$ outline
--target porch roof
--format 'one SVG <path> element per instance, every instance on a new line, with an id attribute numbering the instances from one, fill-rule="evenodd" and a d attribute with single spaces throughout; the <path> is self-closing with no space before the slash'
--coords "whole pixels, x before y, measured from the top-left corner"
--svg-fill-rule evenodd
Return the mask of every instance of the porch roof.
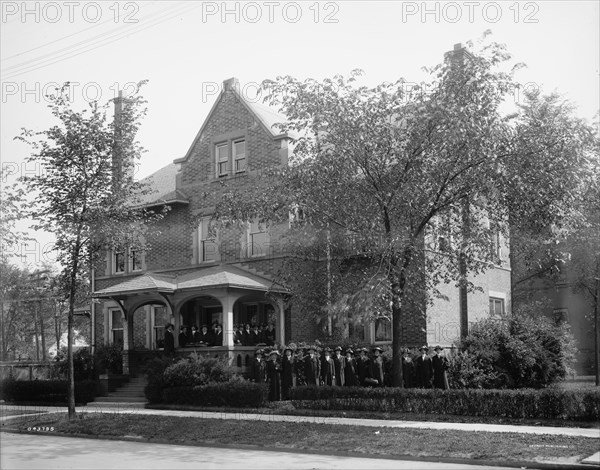
<path id="1" fill-rule="evenodd" d="M 284 287 L 276 283 L 271 279 L 248 271 L 240 267 L 228 265 L 220 265 L 207 268 L 201 268 L 189 273 L 171 276 L 154 273 L 148 273 L 95 292 L 92 296 L 101 298 L 153 292 L 174 293 L 178 291 L 205 290 L 211 288 L 231 288 L 246 289 L 258 291 L 284 293 L 289 292 Z"/>

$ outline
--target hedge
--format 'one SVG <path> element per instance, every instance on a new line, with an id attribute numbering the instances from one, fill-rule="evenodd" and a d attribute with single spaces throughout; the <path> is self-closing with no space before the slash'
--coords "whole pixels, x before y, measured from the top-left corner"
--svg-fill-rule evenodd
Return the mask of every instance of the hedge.
<path id="1" fill-rule="evenodd" d="M 291 398 L 294 408 L 317 409 L 399 412 L 514 418 L 557 419 L 588 421 L 600 421 L 600 390 L 525 389 L 509 390 L 487 389 L 452 389 L 448 390 L 422 389 L 336 387 L 303 386 L 291 389 Z"/>
<path id="2" fill-rule="evenodd" d="M 0 398 L 7 402 L 16 403 L 57 404 L 67 404 L 68 400 L 68 382 L 65 380 L 35 380 L 31 381 L 9 380 L 5 380 L 0 383 Z M 98 382 L 90 380 L 75 381 L 75 400 L 76 404 L 84 404 L 93 401 L 98 391 Z"/>
<path id="3" fill-rule="evenodd" d="M 162 389 L 162 403 L 201 406 L 221 406 L 244 407 L 257 407 L 261 406 L 266 402 L 268 391 L 265 385 L 244 381 L 226 382 L 214 383 L 198 386 L 188 386 L 170 387 Z"/>

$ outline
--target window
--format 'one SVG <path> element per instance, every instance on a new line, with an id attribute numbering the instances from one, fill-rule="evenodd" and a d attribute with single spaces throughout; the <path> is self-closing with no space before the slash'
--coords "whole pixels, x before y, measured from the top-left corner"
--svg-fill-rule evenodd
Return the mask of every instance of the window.
<path id="1" fill-rule="evenodd" d="M 490 247 L 491 253 L 494 259 L 500 260 L 502 256 L 502 252 L 501 239 L 500 231 L 496 229 L 496 230 L 493 229 L 490 235 L 491 239 Z"/>
<path id="2" fill-rule="evenodd" d="M 233 150 L 234 166 L 236 174 L 237 173 L 246 171 L 246 145 L 244 140 L 233 141 Z"/>
<path id="3" fill-rule="evenodd" d="M 198 227 L 199 241 L 198 246 L 199 262 L 205 262 L 217 260 L 217 248 L 216 237 L 214 233 L 211 233 L 210 226 L 211 217 L 203 217 Z"/>
<path id="4" fill-rule="evenodd" d="M 217 176 L 220 177 L 227 176 L 229 168 L 229 164 L 228 145 L 227 143 L 223 143 L 217 145 L 215 149 L 217 168 Z"/>
<path id="5" fill-rule="evenodd" d="M 132 250 L 134 249 L 130 250 L 130 271 L 140 271 L 143 269 L 142 258 L 142 252 L 139 250 Z"/>
<path id="6" fill-rule="evenodd" d="M 118 309 L 111 309 L 110 312 L 110 319 L 111 323 L 110 327 L 111 331 L 111 340 L 112 344 L 123 344 L 124 339 L 123 332 L 123 319 L 121 311 Z"/>
<path id="7" fill-rule="evenodd" d="M 152 306 L 153 312 L 153 336 L 152 340 L 155 348 L 164 348 L 164 343 L 165 325 L 169 322 L 170 318 L 168 316 L 166 307 L 157 305 Z"/>
<path id="8" fill-rule="evenodd" d="M 492 297 L 489 298 L 489 303 L 490 315 L 493 316 L 503 316 L 505 312 L 505 303 L 504 299 Z"/>
<path id="9" fill-rule="evenodd" d="M 125 255 L 123 251 L 113 252 L 113 269 L 114 273 L 124 273 L 125 271 Z"/>
<path id="10" fill-rule="evenodd" d="M 375 342 L 386 341 L 392 341 L 392 325 L 390 319 L 385 317 L 375 319 Z"/>
<path id="11" fill-rule="evenodd" d="M 262 256 L 268 254 L 269 237 L 265 226 L 256 221 L 249 223 L 248 238 L 248 256 L 253 257 Z"/>

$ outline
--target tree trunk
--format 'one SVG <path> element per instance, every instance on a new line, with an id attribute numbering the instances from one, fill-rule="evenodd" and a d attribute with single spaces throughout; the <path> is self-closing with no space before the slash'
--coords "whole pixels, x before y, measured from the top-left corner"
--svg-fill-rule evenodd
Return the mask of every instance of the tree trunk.
<path id="1" fill-rule="evenodd" d="M 392 386 L 403 388 L 402 351 L 402 327 L 403 323 L 402 319 L 404 295 L 404 290 L 406 283 L 405 268 L 406 264 L 406 260 L 410 258 L 409 254 L 405 252 L 405 260 L 403 268 L 399 275 L 392 270 L 390 274 L 390 280 L 392 296 Z"/>
<path id="2" fill-rule="evenodd" d="M 35 302 L 32 306 L 34 323 L 34 333 L 36 352 L 36 360 L 39 361 L 40 359 L 39 334 L 38 336 L 38 314 Z"/>
<path id="3" fill-rule="evenodd" d="M 599 309 L 600 281 L 600 277 L 596 277 L 595 282 L 594 314 L 594 322 L 595 344 L 595 385 L 600 387 L 600 326 Z"/>
<path id="4" fill-rule="evenodd" d="M 46 361 L 46 347 L 45 328 L 43 316 L 43 307 L 42 309 L 43 304 L 40 300 L 38 304 L 39 308 L 38 309 L 40 325 L 41 343 L 41 357 L 42 361 Z"/>

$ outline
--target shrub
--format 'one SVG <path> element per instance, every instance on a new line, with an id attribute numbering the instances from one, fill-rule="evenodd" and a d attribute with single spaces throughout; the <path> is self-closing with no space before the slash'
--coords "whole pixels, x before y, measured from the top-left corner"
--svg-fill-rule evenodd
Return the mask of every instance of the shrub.
<path id="1" fill-rule="evenodd" d="M 541 388 L 564 379 L 570 370 L 575 354 L 574 339 L 566 325 L 557 325 L 546 317 L 528 312 L 521 312 L 505 319 L 486 319 L 474 324 L 467 337 L 463 339 L 460 345 L 461 352 L 450 358 L 448 375 L 451 388 Z"/>
<path id="2" fill-rule="evenodd" d="M 164 383 L 166 387 L 193 386 L 205 385 L 209 383 L 218 382 L 226 382 L 232 379 L 235 374 L 233 368 L 229 366 L 227 358 L 210 358 L 194 354 L 188 358 L 179 360 L 178 362 L 166 368 L 163 374 Z"/>
<path id="3" fill-rule="evenodd" d="M 600 390 L 564 390 L 557 388 L 550 388 L 542 390 L 526 389 L 513 390 L 455 389 L 444 390 L 426 389 L 340 387 L 324 387 L 310 386 L 291 389 L 292 404 L 297 408 L 397 412 L 407 412 L 429 414 L 450 414 L 455 415 L 543 419 L 566 419 L 586 421 L 595 421 L 600 419 Z"/>
<path id="4" fill-rule="evenodd" d="M 162 403 L 199 406 L 221 406 L 244 407 L 258 407 L 263 405 L 266 401 L 268 393 L 266 385 L 237 379 L 226 382 L 215 383 L 199 386 L 184 386 L 164 388 L 162 396 Z"/>
<path id="5" fill-rule="evenodd" d="M 174 358 L 166 357 L 155 357 L 148 361 L 145 365 L 143 369 L 147 379 L 147 384 L 144 389 L 144 392 L 146 397 L 150 403 L 160 403 L 162 400 L 162 391 L 165 386 L 163 375 L 164 371 L 170 366 L 174 364 Z"/>
<path id="6" fill-rule="evenodd" d="M 40 380 L 28 381 L 6 380 L 1 383 L 0 390 L 0 394 L 1 398 L 8 402 L 16 403 L 55 404 L 66 404 L 67 400 L 68 385 L 66 380 Z M 89 380 L 75 382 L 75 402 L 78 404 L 85 404 L 93 400 L 98 390 L 98 382 Z"/>
<path id="7" fill-rule="evenodd" d="M 123 374 L 123 348 L 122 344 L 113 344 L 107 345 L 103 345 L 96 348 L 95 357 L 98 370 L 105 370 L 113 374 Z"/>
<path id="8" fill-rule="evenodd" d="M 74 381 L 91 380 L 95 379 L 94 363 L 94 359 L 90 352 L 89 348 L 81 348 L 74 352 L 73 356 L 74 374 Z M 68 370 L 67 352 L 66 348 L 62 348 L 58 353 L 52 366 L 50 377 L 57 380 L 66 379 Z"/>

